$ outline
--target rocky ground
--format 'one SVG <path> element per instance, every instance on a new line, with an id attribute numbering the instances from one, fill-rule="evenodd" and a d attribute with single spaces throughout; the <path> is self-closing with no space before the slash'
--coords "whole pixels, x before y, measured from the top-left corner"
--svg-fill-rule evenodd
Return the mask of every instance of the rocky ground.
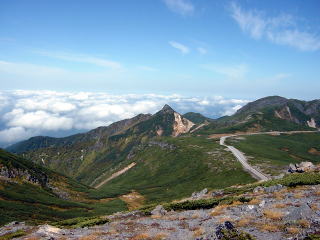
<path id="1" fill-rule="evenodd" d="M 120 240 L 128 239 L 132 240 L 147 239 L 178 239 L 185 240 L 190 239 L 194 240 L 219 239 L 254 239 L 269 240 L 292 239 L 304 239 L 308 234 L 320 233 L 320 185 L 308 186 L 301 186 L 294 188 L 288 188 L 280 185 L 276 185 L 268 188 L 258 187 L 251 192 L 245 194 L 246 197 L 252 197 L 251 201 L 247 203 L 235 202 L 229 205 L 220 205 L 212 209 L 204 209 L 184 211 L 170 211 L 168 212 L 159 206 L 153 211 L 151 216 L 145 216 L 141 213 L 137 211 L 126 213 L 118 213 L 108 217 L 111 221 L 103 225 L 88 228 L 62 229 L 48 225 L 34 226 L 29 226 L 22 223 L 12 223 L 5 226 L 0 229 L 0 238 L 12 234 L 18 233 L 16 239 L 24 239 L 28 240 L 43 239 L 79 239 L 84 240 L 101 239 Z M 231 235 L 238 236 L 238 238 L 232 238 Z"/>

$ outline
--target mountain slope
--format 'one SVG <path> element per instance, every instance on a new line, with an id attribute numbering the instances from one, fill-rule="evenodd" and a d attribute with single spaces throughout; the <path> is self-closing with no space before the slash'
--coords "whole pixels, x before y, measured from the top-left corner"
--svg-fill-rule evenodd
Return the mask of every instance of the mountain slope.
<path id="1" fill-rule="evenodd" d="M 150 138 L 157 136 L 175 136 L 188 132 L 194 124 L 180 115 L 169 106 L 165 105 L 160 111 L 153 115 L 145 115 L 141 114 L 133 118 L 120 121 L 112 124 L 106 127 L 100 127 L 83 134 L 79 134 L 63 138 L 37 137 L 18 143 L 7 148 L 10 152 L 23 154 L 23 156 L 49 168 L 78 179 L 88 184 L 100 174 L 110 167 L 114 167 L 119 164 L 124 160 L 133 148 Z M 98 171 L 95 169 L 99 166 Z"/>
<path id="2" fill-rule="evenodd" d="M 294 99 L 288 99 L 277 96 L 271 96 L 254 101 L 249 103 L 240 109 L 233 115 L 228 117 L 224 117 L 213 122 L 196 132 L 205 134 L 212 133 L 222 133 L 245 132 L 277 131 L 308 130 L 316 130 L 320 125 L 320 100 L 306 101 L 302 101 Z"/>
<path id="3" fill-rule="evenodd" d="M 191 121 L 196 124 L 202 124 L 202 123 L 214 121 L 215 120 L 207 117 L 206 117 L 199 113 L 192 112 L 188 112 L 188 113 L 183 114 L 183 117 Z"/>
<path id="4" fill-rule="evenodd" d="M 79 183 L 67 177 L 42 167 L 29 161 L 0 149 L 0 225 L 12 221 L 45 222 L 55 221 L 80 216 L 89 216 L 103 214 L 107 212 L 111 213 L 115 211 L 126 209 L 125 203 L 119 200 L 101 202 L 88 197 L 89 193 L 95 190 Z M 95 205 L 87 204 L 95 202 Z"/>

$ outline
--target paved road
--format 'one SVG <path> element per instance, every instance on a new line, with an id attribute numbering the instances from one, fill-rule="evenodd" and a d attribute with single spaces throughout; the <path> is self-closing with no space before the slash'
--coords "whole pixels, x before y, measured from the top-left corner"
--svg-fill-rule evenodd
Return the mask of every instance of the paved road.
<path id="1" fill-rule="evenodd" d="M 257 180 L 260 180 L 265 181 L 271 179 L 262 173 L 248 164 L 248 161 L 244 154 L 242 153 L 237 149 L 235 147 L 231 146 L 225 144 L 225 140 L 230 137 L 241 136 L 252 135 L 271 134 L 291 133 L 291 134 L 296 133 L 314 133 L 319 131 L 291 131 L 289 132 L 269 132 L 253 133 L 234 135 L 224 136 L 220 138 L 220 145 L 227 147 L 233 154 L 238 160 L 242 165 L 244 169 L 245 169 L 251 173 Z"/>

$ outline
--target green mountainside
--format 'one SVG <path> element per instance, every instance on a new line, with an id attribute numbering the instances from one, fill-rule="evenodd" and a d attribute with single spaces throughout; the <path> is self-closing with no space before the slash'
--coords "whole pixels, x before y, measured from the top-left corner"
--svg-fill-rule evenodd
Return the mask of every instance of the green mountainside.
<path id="1" fill-rule="evenodd" d="M 7 150 L 13 153 L 17 153 L 20 157 L 2 151 L 0 165 L 9 168 L 17 168 L 21 165 L 31 177 L 23 177 L 18 182 L 2 181 L 0 186 L 1 194 L 0 202 L 9 216 L 5 221 L 12 219 L 14 215 L 23 213 L 21 219 L 28 219 L 31 209 L 24 210 L 31 192 L 30 208 L 34 202 L 44 207 L 39 213 L 40 219 L 47 214 L 51 220 L 64 219 L 73 216 L 92 216 L 129 208 L 133 209 L 140 206 L 189 197 L 194 192 L 207 188 L 212 190 L 239 184 L 244 184 L 256 181 L 242 168 L 240 163 L 216 140 L 208 138 L 209 135 L 220 133 L 305 130 L 315 130 L 319 125 L 320 105 L 318 100 L 307 102 L 283 98 L 275 96 L 264 98 L 248 104 L 239 110 L 233 115 L 213 120 L 196 113 L 181 115 L 166 104 L 159 112 L 152 115 L 141 114 L 133 118 L 120 121 L 105 127 L 99 127 L 88 132 L 63 138 L 35 137 L 10 146 Z M 245 142 L 238 142 L 244 146 L 243 151 L 252 150 L 252 144 L 246 149 Z M 8 171 L 1 170 L 1 176 L 8 176 Z M 255 157 L 259 152 L 251 152 Z M 299 143 L 292 141 L 292 146 Z M 269 161 L 266 157 L 261 161 Z M 40 201 L 35 199 L 38 194 Z M 52 211 L 58 208 L 62 211 Z"/>
<path id="2" fill-rule="evenodd" d="M 215 120 L 207 117 L 206 117 L 199 113 L 192 112 L 188 112 L 188 113 L 183 114 L 183 118 L 184 117 L 189 120 L 196 124 L 202 124 L 200 123 L 211 122 Z"/>
<path id="3" fill-rule="evenodd" d="M 74 217 L 99 215 L 127 209 L 126 204 L 118 198 L 97 200 L 88 196 L 96 190 L 79 183 L 72 179 L 47 169 L 34 163 L 0 149 L 0 225 L 13 221 L 27 221 L 31 223 L 39 223 L 56 221 Z"/>
<path id="4" fill-rule="evenodd" d="M 243 132 L 283 131 L 306 130 L 314 130 L 320 126 L 320 100 L 306 101 L 302 101 L 294 99 L 288 99 L 277 96 L 272 96 L 257 100 L 246 105 L 237 111 L 234 115 L 221 118 L 205 126 L 197 131 L 198 134 L 228 133 Z"/>

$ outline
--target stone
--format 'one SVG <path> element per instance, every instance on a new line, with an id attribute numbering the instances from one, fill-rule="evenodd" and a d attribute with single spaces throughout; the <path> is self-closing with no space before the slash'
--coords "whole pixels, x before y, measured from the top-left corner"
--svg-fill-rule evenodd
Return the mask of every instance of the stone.
<path id="1" fill-rule="evenodd" d="M 266 202 L 267 201 L 263 200 L 259 203 L 259 207 L 261 207 L 261 208 L 265 206 Z"/>
<path id="2" fill-rule="evenodd" d="M 315 168 L 314 164 L 311 162 L 301 162 L 299 165 L 299 167 L 302 171 L 307 172 L 305 171 L 309 171 Z"/>
<path id="3" fill-rule="evenodd" d="M 288 172 L 292 173 L 296 172 L 301 173 L 315 170 L 316 168 L 316 166 L 311 162 L 302 162 L 299 164 L 289 164 L 289 167 Z"/>
<path id="4" fill-rule="evenodd" d="M 264 191 L 264 187 L 260 186 L 258 186 L 252 190 L 254 191 L 252 192 L 256 193 Z"/>
<path id="5" fill-rule="evenodd" d="M 265 190 L 265 192 L 269 193 L 273 193 L 279 191 L 284 188 L 286 187 L 282 186 L 284 185 L 278 184 L 273 186 L 267 187 L 263 190 Z"/>
<path id="6" fill-rule="evenodd" d="M 192 196 L 190 196 L 194 199 L 197 199 L 202 198 L 208 193 L 208 189 L 206 187 L 205 189 L 201 190 L 203 191 L 197 192 L 192 193 Z"/>
<path id="7" fill-rule="evenodd" d="M 212 192 L 212 197 L 216 197 L 224 195 L 224 191 L 223 190 L 220 190 Z"/>
<path id="8" fill-rule="evenodd" d="M 162 216 L 167 214 L 167 212 L 163 207 L 162 205 L 157 205 L 159 206 L 155 206 L 157 207 L 153 210 L 151 212 L 152 215 L 158 215 Z"/>
<path id="9" fill-rule="evenodd" d="M 309 206 L 309 205 L 305 203 L 306 204 L 302 204 L 302 205 L 291 210 L 289 213 L 285 218 L 288 221 L 296 221 L 302 219 L 306 219 L 311 216 L 312 212 L 312 210 Z"/>

